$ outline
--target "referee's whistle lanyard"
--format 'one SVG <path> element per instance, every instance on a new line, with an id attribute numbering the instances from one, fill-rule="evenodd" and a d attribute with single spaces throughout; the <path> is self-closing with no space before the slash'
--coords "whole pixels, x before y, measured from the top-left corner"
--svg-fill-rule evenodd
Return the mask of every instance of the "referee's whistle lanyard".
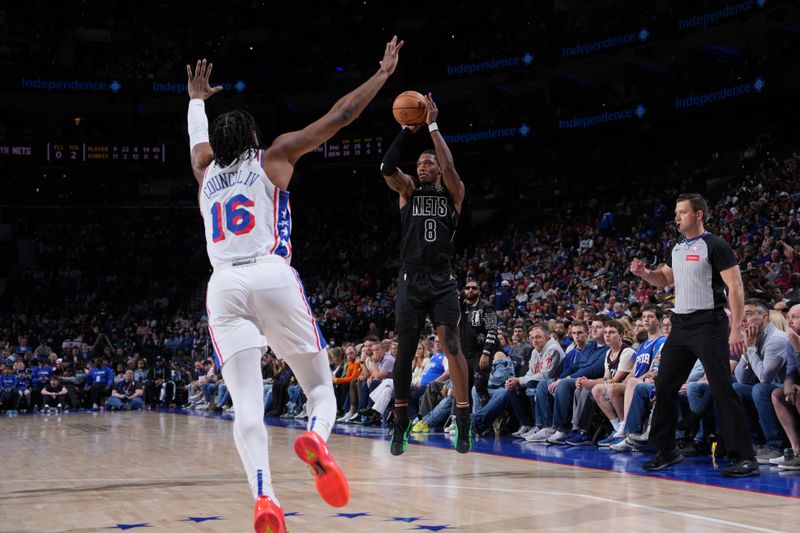
<path id="1" fill-rule="evenodd" d="M 710 234 L 707 231 L 696 237 L 692 239 L 685 239 L 684 243 L 688 246 L 689 246 L 693 244 L 703 237 Z"/>

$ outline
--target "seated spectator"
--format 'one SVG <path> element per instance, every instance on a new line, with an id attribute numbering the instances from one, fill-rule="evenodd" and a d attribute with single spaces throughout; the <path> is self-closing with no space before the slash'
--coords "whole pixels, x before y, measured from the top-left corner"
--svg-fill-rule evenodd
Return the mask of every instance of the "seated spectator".
<path id="1" fill-rule="evenodd" d="M 33 409 L 36 410 L 42 409 L 42 400 L 41 390 L 46 387 L 53 372 L 53 369 L 47 363 L 46 359 L 39 359 L 36 366 L 33 367 L 30 375 L 31 389 L 31 400 Z M 27 338 L 23 337 L 22 336 L 20 340 Z"/>
<path id="2" fill-rule="evenodd" d="M 769 461 L 782 456 L 783 440 L 779 423 L 771 399 L 773 390 L 782 388 L 787 366 L 787 334 L 774 326 L 769 319 L 769 310 L 761 300 L 750 299 L 745 302 L 743 322 L 747 340 L 747 351 L 742 356 L 735 370 L 736 382 L 732 384 L 734 389 L 741 397 L 748 420 L 756 453 L 756 459 L 761 464 L 769 464 Z"/>
<path id="3" fill-rule="evenodd" d="M 592 339 L 582 350 L 574 349 L 566 358 L 563 370 L 557 380 L 543 379 L 537 384 L 536 399 L 536 425 L 541 427 L 540 431 L 525 439 L 530 442 L 547 442 L 553 444 L 564 444 L 569 433 L 572 415 L 573 397 L 577 378 L 582 377 L 593 379 L 603 376 L 605 355 L 607 351 L 604 338 L 606 322 L 611 321 L 607 315 L 595 315 L 591 321 L 591 330 Z"/>
<path id="4" fill-rule="evenodd" d="M 395 360 L 391 354 L 387 354 L 381 343 L 376 342 L 372 344 L 372 355 L 371 359 L 374 366 L 372 372 L 362 383 L 359 398 L 359 413 L 365 417 L 368 415 L 372 418 L 364 421 L 373 423 L 377 422 L 375 414 L 370 414 L 371 406 L 373 402 L 369 396 L 370 393 L 377 388 L 384 379 L 391 378 Z"/>
<path id="5" fill-rule="evenodd" d="M 490 431 L 492 422 L 494 421 L 499 413 L 489 406 L 494 398 L 499 399 L 493 404 L 502 406 L 505 403 L 503 399 L 508 393 L 505 387 L 509 380 L 514 377 L 514 363 L 503 351 L 499 351 L 494 354 L 491 370 L 489 375 L 487 391 L 490 399 L 484 407 L 476 411 L 471 414 L 475 435 L 479 436 Z M 477 396 L 477 392 L 473 391 L 473 397 Z"/>
<path id="6" fill-rule="evenodd" d="M 771 399 L 777 416 L 785 432 L 790 443 L 790 447 L 783 456 L 771 460 L 771 464 L 777 464 L 779 468 L 793 470 L 800 470 L 800 334 L 800 303 L 791 307 L 787 317 L 789 323 L 786 331 L 788 338 L 787 349 L 787 371 L 783 387 L 773 390 Z"/>
<path id="7" fill-rule="evenodd" d="M 42 411 L 48 414 L 52 412 L 60 413 L 66 402 L 68 392 L 66 388 L 61 382 L 59 374 L 52 373 L 47 385 L 41 389 L 41 395 L 44 402 Z"/>
<path id="8" fill-rule="evenodd" d="M 114 376 L 113 372 L 104 359 L 99 358 L 95 360 L 94 366 L 90 369 L 88 377 L 85 384 L 85 388 L 87 388 L 93 410 L 99 410 L 104 404 L 111 391 L 114 381 Z"/>
<path id="9" fill-rule="evenodd" d="M 123 380 L 117 383 L 114 387 L 106 403 L 106 408 L 113 410 L 141 410 L 144 404 L 143 400 L 144 392 L 142 385 L 134 380 L 134 371 L 129 369 L 123 375 Z"/>
<path id="10" fill-rule="evenodd" d="M 646 305 L 642 312 L 642 322 L 648 337 L 637 349 L 632 373 L 623 382 L 597 385 L 592 392 L 597 405 L 609 420 L 614 430 L 611 440 L 624 438 L 626 411 L 632 400 L 632 387 L 641 382 L 641 378 L 649 371 L 657 353 L 659 353 L 667 338 L 661 333 L 661 311 L 655 305 Z M 628 396 L 625 395 L 626 391 L 630 391 Z"/>
<path id="11" fill-rule="evenodd" d="M 3 374 L 0 378 L 0 411 L 5 413 L 9 412 L 18 411 L 20 400 L 20 394 L 18 390 L 19 381 L 12 367 L 8 366 L 3 369 Z"/>
<path id="12" fill-rule="evenodd" d="M 608 392 L 612 386 L 620 384 L 627 378 L 634 366 L 635 352 L 623 344 L 623 337 L 626 329 L 620 321 L 612 320 L 606 324 L 604 336 L 604 340 L 608 348 L 605 358 L 605 370 L 602 378 L 591 379 L 584 377 L 577 378 L 574 399 L 572 426 L 572 432 L 566 440 L 567 445 L 578 446 L 592 444 L 591 426 L 596 400 L 595 396 L 601 388 L 605 391 L 604 399 L 608 400 Z"/>

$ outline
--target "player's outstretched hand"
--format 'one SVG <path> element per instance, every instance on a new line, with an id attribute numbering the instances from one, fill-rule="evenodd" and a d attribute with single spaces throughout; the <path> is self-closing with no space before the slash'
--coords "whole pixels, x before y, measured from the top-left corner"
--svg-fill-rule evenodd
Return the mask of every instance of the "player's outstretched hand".
<path id="1" fill-rule="evenodd" d="M 194 74 L 189 64 L 186 67 L 188 77 L 187 86 L 188 92 L 191 99 L 200 99 L 205 100 L 223 89 L 222 86 L 211 87 L 209 84 L 209 79 L 214 65 L 205 59 L 199 60 L 198 59 Z"/>
<path id="2" fill-rule="evenodd" d="M 437 121 L 438 113 L 438 108 L 432 97 L 432 93 L 428 92 L 426 96 L 426 103 L 427 109 L 426 124 L 430 124 Z"/>
<path id="3" fill-rule="evenodd" d="M 386 45 L 383 58 L 380 62 L 381 69 L 386 71 L 389 76 L 394 72 L 398 62 L 399 56 L 399 50 L 403 47 L 404 41 L 398 41 L 396 34 Z"/>

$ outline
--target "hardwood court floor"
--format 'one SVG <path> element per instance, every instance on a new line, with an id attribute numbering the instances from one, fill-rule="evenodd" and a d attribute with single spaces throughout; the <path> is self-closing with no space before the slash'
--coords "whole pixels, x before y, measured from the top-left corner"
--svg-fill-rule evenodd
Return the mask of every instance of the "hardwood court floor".
<path id="1" fill-rule="evenodd" d="M 435 446 L 411 446 L 403 458 L 392 457 L 384 440 L 333 434 L 330 446 L 351 482 L 351 503 L 343 509 L 331 509 L 318 498 L 304 464 L 293 454 L 292 443 L 300 428 L 270 427 L 271 464 L 277 494 L 289 516 L 286 520 L 291 532 L 364 531 L 396 532 L 452 530 L 466 532 L 593 531 L 798 531 L 800 502 L 798 498 L 686 483 L 674 480 L 480 453 L 463 455 Z M 252 532 L 252 501 L 233 442 L 230 420 L 160 412 L 122 413 L 72 413 L 58 417 L 30 416 L 0 418 L 0 532 L 78 532 L 141 529 L 156 532 Z"/>

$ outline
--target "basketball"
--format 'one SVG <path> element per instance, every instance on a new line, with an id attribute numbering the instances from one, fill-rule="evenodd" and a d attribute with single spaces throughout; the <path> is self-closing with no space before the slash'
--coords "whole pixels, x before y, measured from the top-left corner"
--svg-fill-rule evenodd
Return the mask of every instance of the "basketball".
<path id="1" fill-rule="evenodd" d="M 401 125 L 417 126 L 425 122 L 427 113 L 426 100 L 424 96 L 420 93 L 415 91 L 405 91 L 397 96 L 393 103 L 392 110 L 395 119 Z"/>

